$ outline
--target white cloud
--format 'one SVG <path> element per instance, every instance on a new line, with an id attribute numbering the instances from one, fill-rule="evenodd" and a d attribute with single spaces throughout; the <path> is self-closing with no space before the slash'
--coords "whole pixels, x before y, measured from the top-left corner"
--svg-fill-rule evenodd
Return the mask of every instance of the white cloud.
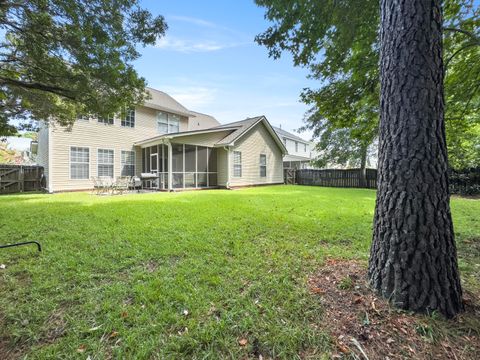
<path id="1" fill-rule="evenodd" d="M 167 36 L 158 40 L 155 46 L 160 49 L 180 52 L 184 53 L 207 52 L 211 52 L 243 45 L 242 43 L 223 43 L 213 40 L 200 40 L 196 41 L 183 39 L 170 36 L 171 37 Z"/>
<path id="2" fill-rule="evenodd" d="M 196 25 L 206 27 L 212 28 L 216 28 L 220 26 L 212 22 L 205 20 L 197 18 L 185 16 L 179 16 L 173 15 L 168 17 L 168 20 L 173 20 L 185 22 Z"/>
<path id="3" fill-rule="evenodd" d="M 217 89 L 199 86 L 189 86 L 185 87 L 173 86 L 167 86 L 162 89 L 182 104 L 191 110 L 195 110 L 199 107 L 204 107 L 211 104 L 215 102 L 216 98 Z"/>

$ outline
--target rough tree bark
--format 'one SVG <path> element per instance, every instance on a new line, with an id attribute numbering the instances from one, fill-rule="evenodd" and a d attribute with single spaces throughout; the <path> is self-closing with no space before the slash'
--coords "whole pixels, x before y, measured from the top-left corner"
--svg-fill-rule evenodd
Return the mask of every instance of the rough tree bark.
<path id="1" fill-rule="evenodd" d="M 441 0 L 420 1 L 416 0 L 381 0 L 381 116 L 380 121 L 378 189 L 374 223 L 374 231 L 368 273 L 371 286 L 398 307 L 419 312 L 438 311 L 449 318 L 463 310 L 462 298 L 453 228 L 449 204 L 446 143 L 445 139 L 442 48 L 442 21 Z"/>

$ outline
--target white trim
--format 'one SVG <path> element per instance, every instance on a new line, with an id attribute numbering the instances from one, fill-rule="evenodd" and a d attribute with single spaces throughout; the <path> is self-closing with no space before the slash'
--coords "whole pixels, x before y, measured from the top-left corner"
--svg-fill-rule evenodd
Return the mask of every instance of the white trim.
<path id="1" fill-rule="evenodd" d="M 137 106 L 133 107 L 134 114 L 134 118 L 133 127 L 132 126 L 128 126 L 122 125 L 123 117 L 121 116 L 120 121 L 120 127 L 122 128 L 126 128 L 135 129 L 137 124 L 136 125 L 137 119 L 137 111 L 136 113 L 137 107 L 135 107 Z M 132 110 L 131 109 L 131 108 L 127 108 L 126 111 Z M 119 114 L 121 115 L 122 115 L 123 114 Z M 126 116 L 126 113 L 125 114 Z"/>
<path id="2" fill-rule="evenodd" d="M 233 153 L 233 172 L 232 177 L 237 178 L 242 178 L 243 172 L 243 165 L 242 152 L 237 150 L 234 150 Z M 240 155 L 240 175 L 235 175 L 235 165 L 239 165 L 235 163 L 235 153 L 241 154 Z"/>
<path id="3" fill-rule="evenodd" d="M 90 146 L 74 145 L 70 145 L 69 148 L 69 180 L 74 181 L 81 181 L 90 180 L 91 174 L 92 174 L 91 169 L 92 161 L 91 154 L 92 154 Z M 88 148 L 89 152 L 88 151 L 89 155 L 88 170 L 89 173 L 87 178 L 77 179 L 73 179 L 71 176 L 71 151 L 72 147 L 83 148 Z"/>
<path id="4" fill-rule="evenodd" d="M 168 140 L 178 137 L 209 133 L 228 131 L 235 130 L 239 128 L 238 126 L 234 127 L 227 127 L 219 129 L 215 129 L 195 130 L 175 133 L 165 134 L 160 135 L 147 139 L 135 142 L 133 146 L 140 146 L 143 148 L 155 145 L 157 141 Z M 189 145 L 193 145 L 190 142 Z M 201 146 L 203 145 L 198 145 Z"/>
<path id="5" fill-rule="evenodd" d="M 137 155 L 135 150 L 130 150 L 120 149 L 120 176 L 122 176 L 123 165 L 132 165 L 132 164 L 123 164 L 122 161 L 122 152 L 133 152 L 133 166 L 134 168 L 133 172 L 133 176 L 136 176 L 136 155 Z M 143 155 L 142 153 L 142 157 L 143 159 Z"/>
<path id="6" fill-rule="evenodd" d="M 260 153 L 259 156 L 259 177 L 262 178 L 266 178 L 267 176 L 267 155 L 264 153 Z M 262 176 L 261 171 L 261 170 L 263 166 L 265 167 L 265 176 Z M 262 165 L 261 161 L 261 157 L 264 156 L 265 160 L 265 164 L 266 165 Z"/>
<path id="7" fill-rule="evenodd" d="M 236 138 L 230 143 L 224 144 L 226 143 L 220 143 L 216 145 L 219 146 L 234 146 L 236 142 L 240 139 L 246 134 L 250 132 L 254 127 L 258 125 L 258 123 L 263 122 L 266 126 L 272 137 L 277 144 L 281 150 L 283 155 L 288 154 L 288 151 L 286 147 L 283 143 L 279 136 L 268 121 L 265 116 L 261 116 L 260 119 L 253 124 L 246 130 Z"/>
<path id="8" fill-rule="evenodd" d="M 112 179 L 116 178 L 115 177 L 115 149 L 101 148 L 97 148 L 97 153 L 96 164 L 97 164 L 96 168 L 97 172 L 97 176 L 101 176 L 99 174 L 98 168 L 100 164 L 99 163 L 99 150 L 103 150 L 112 151 L 113 153 L 113 161 L 112 165 L 113 165 L 112 175 Z M 103 164 L 102 162 L 102 165 L 111 165 L 109 164 Z"/>

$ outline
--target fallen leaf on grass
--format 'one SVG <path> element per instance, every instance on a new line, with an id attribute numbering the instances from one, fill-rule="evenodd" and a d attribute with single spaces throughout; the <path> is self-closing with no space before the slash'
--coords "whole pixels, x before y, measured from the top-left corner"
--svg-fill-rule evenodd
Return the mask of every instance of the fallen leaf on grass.
<path id="1" fill-rule="evenodd" d="M 113 331 L 109 336 L 110 338 L 114 338 L 118 336 L 120 334 L 116 331 Z"/>
<path id="2" fill-rule="evenodd" d="M 86 348 L 86 345 L 82 344 L 78 347 L 77 352 L 81 353 L 85 352 Z"/>
<path id="3" fill-rule="evenodd" d="M 238 342 L 240 346 L 246 346 L 248 344 L 248 340 L 244 338 L 243 338 L 238 341 Z"/>
<path id="4" fill-rule="evenodd" d="M 316 287 L 311 289 L 312 293 L 317 294 L 323 294 L 326 292 L 323 289 Z"/>
<path id="5" fill-rule="evenodd" d="M 128 316 L 128 312 L 127 311 L 123 311 L 121 314 L 122 319 L 123 318 L 127 318 Z"/>

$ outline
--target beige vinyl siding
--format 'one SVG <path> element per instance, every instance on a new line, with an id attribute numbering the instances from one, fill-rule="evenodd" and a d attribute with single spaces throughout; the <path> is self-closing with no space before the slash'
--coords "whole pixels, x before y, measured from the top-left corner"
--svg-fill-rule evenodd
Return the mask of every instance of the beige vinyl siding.
<path id="1" fill-rule="evenodd" d="M 48 189 L 49 177 L 49 164 L 48 160 L 49 142 L 49 129 L 46 124 L 42 123 L 38 132 L 38 145 L 37 156 L 36 160 L 37 164 L 44 167 L 44 174 L 47 180 L 47 187 Z"/>
<path id="2" fill-rule="evenodd" d="M 226 149 L 222 148 L 217 148 L 217 174 L 218 172 L 217 178 L 218 186 L 226 187 L 228 180 L 228 152 Z"/>
<path id="3" fill-rule="evenodd" d="M 176 137 L 170 140 L 173 143 L 188 144 L 192 145 L 203 146 L 213 147 L 217 143 L 219 142 L 229 134 L 232 132 L 231 129 L 230 131 L 226 131 L 206 133 L 201 134 Z"/>
<path id="4" fill-rule="evenodd" d="M 229 186 L 240 186 L 279 183 L 283 183 L 283 165 L 281 149 L 272 137 L 272 136 L 263 123 L 258 123 L 254 128 L 250 130 L 237 141 L 230 151 L 230 177 Z M 233 177 L 233 151 L 241 151 L 242 163 L 242 177 Z M 266 177 L 260 177 L 260 154 L 266 154 Z"/>
<path id="5" fill-rule="evenodd" d="M 50 138 L 52 151 L 51 158 L 52 165 L 50 177 L 53 191 L 91 189 L 93 185 L 90 179 L 74 180 L 70 178 L 70 147 L 74 146 L 81 147 L 88 147 L 90 151 L 89 178 L 97 175 L 97 159 L 98 149 L 114 149 L 114 176 L 121 176 L 121 150 L 136 151 L 136 159 L 135 168 L 136 174 L 140 174 L 142 169 L 140 148 L 132 146 L 136 142 L 157 135 L 156 115 L 158 110 L 145 107 L 137 107 L 135 114 L 135 128 L 122 127 L 120 118 L 116 117 L 113 125 L 103 124 L 92 118 L 88 121 L 76 121 L 71 130 L 57 126 L 52 129 Z M 188 123 L 187 118 L 182 118 L 180 122 L 180 131 L 185 131 Z"/>

